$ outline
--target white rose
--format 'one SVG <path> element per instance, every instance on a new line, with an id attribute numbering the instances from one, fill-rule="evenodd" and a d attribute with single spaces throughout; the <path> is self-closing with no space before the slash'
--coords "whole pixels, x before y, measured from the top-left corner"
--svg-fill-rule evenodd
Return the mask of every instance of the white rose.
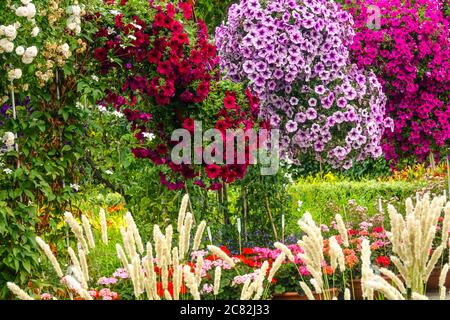
<path id="1" fill-rule="evenodd" d="M 2 48 L 5 52 L 9 53 L 13 51 L 14 49 L 14 44 L 5 38 L 0 40 L 0 48 Z"/>
<path id="2" fill-rule="evenodd" d="M 3 138 L 3 143 L 6 145 L 7 149 L 11 149 L 11 148 L 15 143 L 15 137 L 14 133 L 10 132 L 5 132 Z"/>
<path id="3" fill-rule="evenodd" d="M 8 80 L 11 81 L 15 80 L 16 79 L 20 79 L 22 76 L 22 70 L 20 69 L 13 69 L 8 72 Z"/>
<path id="4" fill-rule="evenodd" d="M 33 3 L 29 3 L 27 6 L 27 12 L 28 10 L 27 18 L 30 19 L 34 18 L 34 17 L 36 14 L 36 8 L 34 4 Z"/>
<path id="5" fill-rule="evenodd" d="M 28 15 L 28 8 L 23 6 L 16 8 L 15 14 L 20 17 L 27 17 Z"/>
<path id="6" fill-rule="evenodd" d="M 73 22 L 72 23 L 68 23 L 68 24 L 67 26 L 69 30 L 75 30 L 75 29 L 77 26 L 77 24 Z"/>
<path id="7" fill-rule="evenodd" d="M 31 33 L 32 38 L 33 37 L 35 37 L 39 34 L 40 30 L 39 27 L 34 27 Z"/>
<path id="8" fill-rule="evenodd" d="M 71 9 L 71 13 L 76 16 L 80 16 L 81 12 L 81 10 L 80 6 L 76 5 L 73 5 Z"/>
<path id="9" fill-rule="evenodd" d="M 36 47 L 37 46 L 30 46 L 32 47 L 28 47 L 25 52 L 25 56 L 34 58 L 35 57 L 37 56 L 38 51 Z"/>
<path id="10" fill-rule="evenodd" d="M 33 61 L 33 57 L 28 56 L 24 55 L 22 57 L 22 62 L 25 64 L 31 64 Z"/>
<path id="11" fill-rule="evenodd" d="M 14 25 L 8 25 L 10 26 L 6 26 L 4 30 L 4 35 L 11 40 L 11 41 L 15 39 L 17 35 L 17 33 L 16 29 Z"/>
<path id="12" fill-rule="evenodd" d="M 66 43 L 64 43 L 64 44 L 60 46 L 60 50 L 64 53 L 67 53 L 68 52 L 70 48 L 68 44 Z"/>
<path id="13" fill-rule="evenodd" d="M 22 56 L 24 54 L 25 50 L 23 46 L 18 46 L 15 51 L 17 55 Z"/>

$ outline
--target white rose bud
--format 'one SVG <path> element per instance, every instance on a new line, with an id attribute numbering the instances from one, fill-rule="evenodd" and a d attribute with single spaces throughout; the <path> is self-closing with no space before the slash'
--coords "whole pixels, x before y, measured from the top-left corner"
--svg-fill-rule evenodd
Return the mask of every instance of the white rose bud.
<path id="1" fill-rule="evenodd" d="M 24 54 L 25 50 L 23 46 L 18 46 L 15 51 L 17 55 L 22 56 Z"/>
<path id="2" fill-rule="evenodd" d="M 39 27 L 34 27 L 31 33 L 32 38 L 33 37 L 35 37 L 39 34 L 40 30 Z"/>

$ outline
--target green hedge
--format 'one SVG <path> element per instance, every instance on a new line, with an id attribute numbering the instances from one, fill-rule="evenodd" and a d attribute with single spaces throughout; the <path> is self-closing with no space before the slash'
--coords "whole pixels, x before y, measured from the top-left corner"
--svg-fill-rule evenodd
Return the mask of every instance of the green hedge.
<path id="1" fill-rule="evenodd" d="M 416 192 L 425 186 L 425 182 L 406 182 L 402 181 L 388 182 L 380 182 L 373 180 L 368 181 L 309 182 L 299 182 L 291 186 L 289 191 L 294 201 L 291 208 L 290 225 L 296 222 L 302 215 L 306 211 L 310 212 L 314 218 L 323 223 L 327 224 L 333 220 L 334 215 L 338 212 L 344 215 L 349 213 L 349 200 L 355 200 L 359 206 L 366 207 L 368 217 L 378 213 L 378 199 L 381 197 L 386 209 L 386 203 L 391 203 L 402 211 L 404 204 L 404 200 L 410 196 L 414 196 Z M 297 204 L 299 200 L 303 202 L 299 211 Z"/>

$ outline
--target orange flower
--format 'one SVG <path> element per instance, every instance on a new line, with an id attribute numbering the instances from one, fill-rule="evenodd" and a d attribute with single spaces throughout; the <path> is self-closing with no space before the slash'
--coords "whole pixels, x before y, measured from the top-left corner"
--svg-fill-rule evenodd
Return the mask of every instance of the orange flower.
<path id="1" fill-rule="evenodd" d="M 333 268 L 332 270 L 331 266 L 327 266 L 323 267 L 323 273 L 327 275 L 331 275 L 329 276 L 333 275 Z"/>

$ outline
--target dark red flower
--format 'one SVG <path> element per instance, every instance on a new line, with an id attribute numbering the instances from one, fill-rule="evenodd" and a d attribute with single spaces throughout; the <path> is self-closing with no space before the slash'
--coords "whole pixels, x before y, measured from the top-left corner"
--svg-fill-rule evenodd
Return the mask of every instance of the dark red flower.
<path id="1" fill-rule="evenodd" d="M 225 108 L 230 109 L 232 109 L 236 107 L 236 98 L 234 96 L 227 94 L 225 98 L 224 99 L 224 104 Z"/>
<path id="2" fill-rule="evenodd" d="M 211 179 L 214 179 L 220 176 L 221 174 L 221 170 L 220 166 L 219 166 L 215 164 L 209 164 L 211 165 L 207 165 L 206 169 L 205 169 L 207 177 Z"/>
<path id="3" fill-rule="evenodd" d="M 189 20 L 192 18 L 193 14 L 193 10 L 191 5 L 187 2 L 180 2 L 178 5 L 178 7 L 182 10 L 184 18 L 187 20 Z"/>
<path id="4" fill-rule="evenodd" d="M 194 119 L 190 118 L 186 118 L 185 120 L 184 118 L 183 124 L 183 128 L 191 132 L 193 132 L 195 128 L 195 126 Z"/>
<path id="5" fill-rule="evenodd" d="M 103 47 L 95 49 L 94 54 L 95 58 L 101 62 L 105 60 L 107 56 L 107 50 L 104 48 Z"/>

